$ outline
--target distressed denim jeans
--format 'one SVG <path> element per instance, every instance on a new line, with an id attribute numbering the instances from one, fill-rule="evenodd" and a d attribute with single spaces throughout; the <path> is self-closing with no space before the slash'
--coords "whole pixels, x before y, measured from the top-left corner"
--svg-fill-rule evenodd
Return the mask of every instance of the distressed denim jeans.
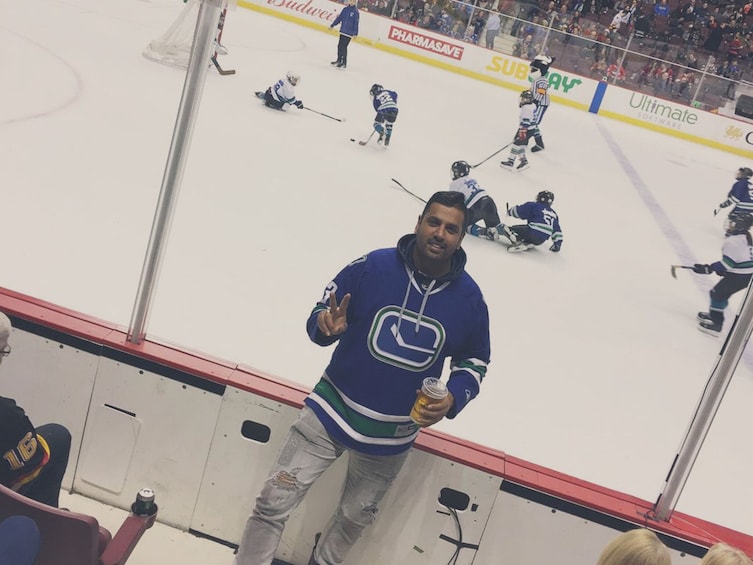
<path id="1" fill-rule="evenodd" d="M 317 565 L 337 565 L 343 563 L 347 553 L 359 538 L 364 528 L 375 520 L 379 504 L 402 467 L 409 452 L 388 456 L 370 456 L 350 450 L 332 440 L 312 410 L 304 406 L 298 419 L 292 426 L 246 524 L 234 565 L 270 565 L 279 544 L 286 521 L 319 476 L 346 450 L 349 458 L 346 478 L 338 509 L 322 533 L 314 555 Z"/>

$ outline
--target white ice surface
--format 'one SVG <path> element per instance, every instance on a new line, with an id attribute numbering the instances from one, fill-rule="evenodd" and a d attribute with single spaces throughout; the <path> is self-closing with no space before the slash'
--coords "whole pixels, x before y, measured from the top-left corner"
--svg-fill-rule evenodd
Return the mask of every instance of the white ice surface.
<path id="1" fill-rule="evenodd" d="M 393 56 L 359 44 L 351 45 L 347 72 L 333 70 L 337 37 L 241 9 L 229 13 L 222 41 L 231 51 L 221 62 L 238 73 L 225 78 L 209 71 L 149 324 L 149 335 L 313 386 L 332 352 L 308 342 L 303 323 L 326 284 L 346 263 L 372 249 L 391 246 L 414 227 L 420 204 L 390 181 L 393 177 L 424 198 L 449 185 L 452 160 L 479 161 L 510 140 L 516 129 L 517 93 Z M 560 255 L 541 248 L 526 254 L 510 255 L 500 245 L 467 237 L 468 269 L 483 289 L 490 309 L 493 360 L 481 394 L 457 419 L 437 425 L 440 430 L 653 502 L 658 494 L 722 343 L 696 330 L 695 313 L 707 308 L 707 291 L 716 279 L 682 271 L 672 280 L 669 264 L 719 259 L 723 219 L 710 213 L 730 189 L 736 168 L 748 164 L 739 157 L 554 104 L 542 125 L 548 149 L 530 157 L 531 169 L 517 175 L 499 169 L 497 157 L 472 172 L 501 207 L 530 199 L 541 189 L 553 190 L 565 237 Z M 184 72 L 143 59 L 142 48 L 171 24 L 183 5 L 173 0 L 29 0 L 0 3 L 0 101 L 0 169 L 4 244 L 0 285 L 125 326 L 129 322 L 185 76 Z M 748 505 L 751 500 L 753 363 L 747 354 L 734 378 L 677 509 L 753 535 Z M 368 91 L 375 81 L 399 92 L 400 114 L 389 150 L 349 142 L 369 135 L 373 116 Z M 297 93 L 308 107 L 348 120 L 341 123 L 307 111 L 278 112 L 265 108 L 254 96 L 290 69 L 303 75 Z M 728 311 L 730 320 L 742 297 L 737 295 Z"/>

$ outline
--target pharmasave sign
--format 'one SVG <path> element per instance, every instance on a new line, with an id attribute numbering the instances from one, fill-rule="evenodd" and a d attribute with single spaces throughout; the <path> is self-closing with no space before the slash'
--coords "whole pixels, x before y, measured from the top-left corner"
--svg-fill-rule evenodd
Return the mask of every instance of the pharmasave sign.
<path id="1" fill-rule="evenodd" d="M 410 30 L 391 25 L 388 35 L 388 39 L 407 45 L 413 46 L 423 50 L 456 60 L 461 60 L 464 50 L 462 46 L 457 45 L 426 35 Z"/>
<path id="2" fill-rule="evenodd" d="M 667 102 L 634 92 L 630 97 L 629 104 L 631 108 L 637 111 L 637 117 L 642 120 L 654 123 L 658 125 L 679 130 L 683 130 L 683 126 L 696 124 L 698 120 L 698 114 L 685 107 L 681 107 Z"/>

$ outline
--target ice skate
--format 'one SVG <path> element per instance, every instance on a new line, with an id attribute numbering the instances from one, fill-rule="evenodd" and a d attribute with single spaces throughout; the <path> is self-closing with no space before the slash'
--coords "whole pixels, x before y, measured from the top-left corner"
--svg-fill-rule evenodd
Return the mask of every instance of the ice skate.
<path id="1" fill-rule="evenodd" d="M 385 147 L 389 146 L 391 137 L 391 134 L 387 133 L 389 134 L 385 134 L 383 143 Z"/>
<path id="2" fill-rule="evenodd" d="M 497 230 L 497 228 L 492 226 L 493 227 L 487 227 L 484 235 L 482 236 L 491 241 L 498 241 L 499 239 L 499 234 Z"/>
<path id="3" fill-rule="evenodd" d="M 500 165 L 503 169 L 511 171 L 513 170 L 514 163 L 514 159 L 510 158 L 508 160 L 500 162 Z"/>
<path id="4" fill-rule="evenodd" d="M 509 240 L 510 244 L 515 245 L 519 243 L 517 234 L 511 230 L 508 226 L 501 224 L 495 228 L 496 233 L 497 231 L 497 236 L 496 240 L 499 241 L 500 237 L 504 237 Z"/>
<path id="5" fill-rule="evenodd" d="M 700 321 L 704 321 L 711 322 L 712 320 L 710 313 L 706 312 L 698 312 L 697 316 L 697 320 Z"/>
<path id="6" fill-rule="evenodd" d="M 525 242 L 520 242 L 507 248 L 507 251 L 511 253 L 515 253 L 527 251 L 534 248 L 534 244 Z"/>
<path id="7" fill-rule="evenodd" d="M 527 159 L 521 159 L 516 168 L 514 169 L 518 172 L 522 171 L 528 168 L 529 166 Z"/>
<path id="8" fill-rule="evenodd" d="M 531 151 L 532 153 L 539 152 L 544 150 L 544 147 L 538 145 L 538 144 L 533 147 L 532 146 Z"/>
<path id="9" fill-rule="evenodd" d="M 722 330 L 722 324 L 717 324 L 712 321 L 700 321 L 698 327 L 699 330 L 710 335 L 717 337 L 719 336 Z"/>

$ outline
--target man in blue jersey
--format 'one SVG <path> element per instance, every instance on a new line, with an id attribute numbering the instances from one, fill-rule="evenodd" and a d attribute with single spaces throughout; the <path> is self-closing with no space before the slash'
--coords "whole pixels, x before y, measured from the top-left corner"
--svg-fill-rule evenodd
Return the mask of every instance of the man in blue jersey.
<path id="1" fill-rule="evenodd" d="M 338 48 L 337 49 L 337 60 L 332 62 L 331 65 L 344 70 L 347 66 L 347 53 L 349 44 L 352 38 L 358 35 L 360 14 L 356 5 L 356 0 L 348 0 L 348 5 L 343 9 L 330 26 L 331 29 L 340 24 Z"/>
<path id="2" fill-rule="evenodd" d="M 298 420 L 294 423 L 247 522 L 235 561 L 236 565 L 270 565 L 287 519 L 319 476 L 342 454 L 348 452 L 347 480 L 338 509 L 325 528 L 312 553 L 310 565 L 340 565 L 364 529 L 376 519 L 379 504 L 402 467 L 421 427 L 429 427 L 445 417 L 454 418 L 478 393 L 490 359 L 488 311 L 479 287 L 465 270 L 466 256 L 461 246 L 465 230 L 467 211 L 462 194 L 451 190 L 435 193 L 428 201 L 412 234 L 401 237 L 396 247 L 373 251 L 347 265 L 329 284 L 307 320 L 308 337 L 322 347 L 337 343 L 327 369 L 307 399 Z M 424 377 L 440 377 L 446 357 L 451 358 L 446 397 L 420 408 L 415 422 L 409 416 Z"/>

